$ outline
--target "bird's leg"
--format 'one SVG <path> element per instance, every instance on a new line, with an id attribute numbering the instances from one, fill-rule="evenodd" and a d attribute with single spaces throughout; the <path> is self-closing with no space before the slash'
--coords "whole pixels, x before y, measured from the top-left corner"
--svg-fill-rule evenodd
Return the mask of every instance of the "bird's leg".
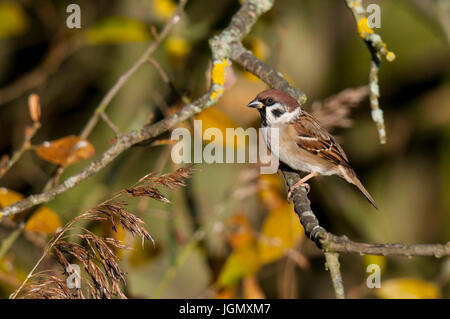
<path id="1" fill-rule="evenodd" d="M 305 182 L 312 178 L 319 175 L 317 172 L 311 172 L 311 173 L 300 179 L 299 181 L 289 188 L 287 201 L 288 200 L 289 201 L 292 195 L 292 193 L 296 188 L 301 187 L 305 187 L 308 193 L 310 189 L 310 185 Z"/>

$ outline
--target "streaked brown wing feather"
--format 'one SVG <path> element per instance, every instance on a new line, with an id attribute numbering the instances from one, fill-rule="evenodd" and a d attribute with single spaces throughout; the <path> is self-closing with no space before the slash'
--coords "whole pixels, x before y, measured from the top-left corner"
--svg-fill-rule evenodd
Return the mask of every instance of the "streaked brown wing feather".
<path id="1" fill-rule="evenodd" d="M 342 148 L 328 132 L 320 126 L 320 125 L 312 116 L 305 112 L 303 112 L 301 116 L 293 123 L 296 130 L 298 138 L 297 141 L 297 145 L 303 149 L 308 151 L 320 157 L 337 165 L 350 166 L 346 155 Z"/>

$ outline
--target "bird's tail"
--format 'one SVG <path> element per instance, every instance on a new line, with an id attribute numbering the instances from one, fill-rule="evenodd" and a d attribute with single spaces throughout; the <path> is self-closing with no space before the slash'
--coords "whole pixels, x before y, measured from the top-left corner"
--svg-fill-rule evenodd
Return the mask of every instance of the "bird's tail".
<path id="1" fill-rule="evenodd" d="M 378 208 L 375 202 L 372 197 L 366 189 L 362 184 L 358 178 L 355 172 L 350 168 L 344 168 L 345 172 L 343 172 L 343 177 L 350 183 L 354 184 L 364 195 L 371 204 L 377 209 L 379 209 Z"/>

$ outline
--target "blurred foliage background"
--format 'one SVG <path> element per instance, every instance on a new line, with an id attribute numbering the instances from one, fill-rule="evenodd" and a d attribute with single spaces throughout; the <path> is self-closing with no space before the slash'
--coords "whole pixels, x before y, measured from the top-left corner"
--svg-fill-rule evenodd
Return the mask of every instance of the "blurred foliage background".
<path id="1" fill-rule="evenodd" d="M 310 198 L 314 212 L 327 230 L 362 242 L 447 243 L 450 237 L 450 74 L 448 19 L 449 1 L 402 1 L 373 1 L 381 6 L 381 28 L 376 30 L 398 58 L 392 63 L 382 63 L 380 76 L 381 106 L 384 110 L 388 141 L 386 145 L 379 145 L 376 128 L 370 117 L 368 98 L 351 111 L 352 127 L 333 132 L 340 140 L 361 180 L 374 197 L 381 210 L 375 211 L 355 188 L 336 177 L 318 178 L 311 182 Z M 325 298 L 335 296 L 322 254 L 305 236 L 291 205 L 286 203 L 284 183 L 280 175 L 259 175 L 259 168 L 253 164 L 199 164 L 187 187 L 165 192 L 171 203 L 159 203 L 148 198 L 131 200 L 129 209 L 144 220 L 157 245 L 144 245 L 121 232 L 114 233 L 107 227 L 96 227 L 95 232 L 114 236 L 135 248 L 121 253 L 121 262 L 127 278 L 126 293 L 128 297 L 203 298 L 216 297 Z M 89 1 L 21 0 L 0 2 L 0 154 L 10 154 L 21 147 L 26 129 L 31 123 L 27 102 L 30 92 L 38 93 L 42 107 L 41 127 L 32 140 L 32 145 L 79 134 L 102 98 L 120 75 L 128 69 L 153 39 L 151 25 L 159 31 L 172 14 L 177 2 L 170 0 L 107 0 Z M 273 66 L 308 95 L 308 106 L 345 89 L 368 84 L 370 54 L 357 33 L 354 21 L 343 1 L 284 0 L 275 2 L 274 8 L 260 19 L 244 42 L 257 56 Z M 196 98 L 207 90 L 210 55 L 208 39 L 225 27 L 239 7 L 239 0 L 189 0 L 183 17 L 153 55 L 169 77 L 171 86 L 164 82 L 152 64 L 144 65 L 115 97 L 107 111 L 108 116 L 122 132 L 140 128 L 152 116 L 158 120 L 180 108 L 183 98 Z M 0 296 L 6 298 L 22 281 L 42 253 L 43 246 L 58 227 L 150 172 L 174 171 L 177 167 L 170 159 L 171 145 L 143 145 L 131 148 L 100 173 L 39 208 L 0 260 Z M 353 298 L 450 298 L 450 258 L 414 258 L 341 255 L 341 268 L 347 295 Z M 203 120 L 203 127 L 258 127 L 259 115 L 245 105 L 267 85 L 234 65 L 228 72 L 231 84 L 217 104 L 196 117 Z M 41 192 L 57 168 L 55 164 L 29 150 L 0 180 L 0 205 L 4 206 L 26 195 Z M 102 121 L 88 138 L 98 156 L 114 142 L 114 132 Z M 72 2 L 81 6 L 82 29 L 68 29 L 66 8 Z M 367 289 L 366 265 L 380 264 L 382 284 L 380 289 Z M 11 238 L 16 226 L 9 221 L 0 225 L 0 240 L 2 244 Z M 61 177 L 61 181 L 84 168 L 92 158 L 68 166 Z M 60 272 L 50 257 L 43 266 Z"/>

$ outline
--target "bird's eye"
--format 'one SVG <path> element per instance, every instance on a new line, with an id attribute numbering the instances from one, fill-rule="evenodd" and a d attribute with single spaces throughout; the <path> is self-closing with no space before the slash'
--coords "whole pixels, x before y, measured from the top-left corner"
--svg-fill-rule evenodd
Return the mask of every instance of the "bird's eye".
<path id="1" fill-rule="evenodd" d="M 274 102 L 273 98 L 268 98 L 266 101 L 267 106 L 268 105 L 270 105 L 274 104 Z"/>

